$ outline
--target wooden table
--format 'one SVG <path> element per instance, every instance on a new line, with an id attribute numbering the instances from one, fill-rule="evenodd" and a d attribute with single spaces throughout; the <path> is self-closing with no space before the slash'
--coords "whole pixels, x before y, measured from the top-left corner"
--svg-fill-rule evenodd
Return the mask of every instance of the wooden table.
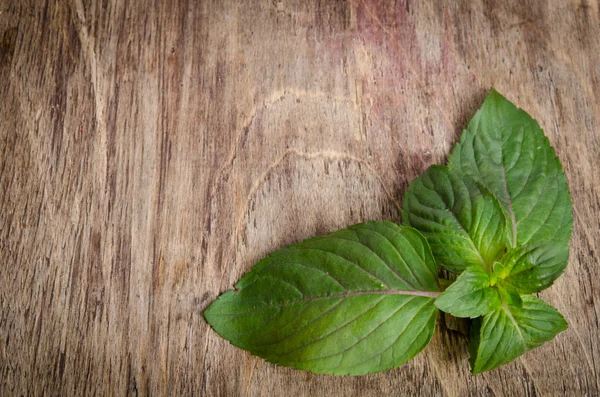
<path id="1" fill-rule="evenodd" d="M 470 396 L 598 396 L 600 392 L 600 281 L 598 258 L 600 247 L 600 7 L 598 1 L 395 1 L 248 1 L 0 0 L 0 395 L 75 395 L 338 396 L 426 395 Z M 571 327 L 555 339 L 505 367 L 476 377 L 470 376 L 464 324 L 441 316 L 433 342 L 417 358 L 397 369 L 365 377 L 330 377 L 277 367 L 230 345 L 213 332 L 202 317 L 203 309 L 269 252 L 293 242 L 365 220 L 400 220 L 399 207 L 408 183 L 432 163 L 442 163 L 491 86 L 538 119 L 563 163 L 574 201 L 574 228 L 569 265 L 563 277 L 540 295 L 566 315 Z"/>

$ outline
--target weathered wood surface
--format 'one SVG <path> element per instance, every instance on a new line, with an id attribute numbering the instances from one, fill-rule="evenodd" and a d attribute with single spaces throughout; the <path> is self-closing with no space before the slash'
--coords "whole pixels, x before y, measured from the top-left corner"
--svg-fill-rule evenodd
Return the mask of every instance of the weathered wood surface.
<path id="1" fill-rule="evenodd" d="M 234 396 L 317 395 L 598 396 L 600 392 L 600 279 L 597 255 L 600 249 L 600 13 L 598 1 L 466 1 L 443 3 L 431 1 L 248 1 L 0 0 L 0 395 L 121 395 L 126 394 Z M 564 313 L 571 327 L 553 341 L 500 369 L 477 377 L 469 376 L 465 336 L 441 317 L 432 344 L 414 360 L 400 368 L 380 374 L 354 378 L 321 376 L 274 366 L 226 343 L 207 326 L 201 311 L 266 253 L 298 240 L 364 220 L 381 219 L 399 220 L 398 208 L 408 183 L 430 164 L 444 161 L 460 132 L 492 85 L 538 119 L 562 160 L 573 195 L 575 224 L 570 262 L 564 276 L 541 296 Z"/>

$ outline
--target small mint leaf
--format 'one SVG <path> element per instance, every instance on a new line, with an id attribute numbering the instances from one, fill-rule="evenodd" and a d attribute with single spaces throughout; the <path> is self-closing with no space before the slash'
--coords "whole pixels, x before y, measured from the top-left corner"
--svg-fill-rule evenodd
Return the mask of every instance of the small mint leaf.
<path id="1" fill-rule="evenodd" d="M 427 239 L 439 265 L 457 274 L 470 266 L 477 266 L 487 269 L 491 267 L 505 249 L 505 218 L 499 203 L 489 190 L 469 177 L 462 177 L 443 166 L 433 165 L 411 184 L 404 198 L 403 209 L 404 224 L 417 228 Z"/>
<path id="2" fill-rule="evenodd" d="M 501 305 L 500 295 L 498 289 L 490 286 L 490 276 L 486 271 L 479 267 L 472 266 L 466 269 L 449 288 L 436 299 L 435 304 L 439 309 L 456 317 L 466 317 L 475 318 L 486 314 L 492 311 Z"/>
<path id="3" fill-rule="evenodd" d="M 505 285 L 509 285 L 522 294 L 533 293 L 538 292 L 549 287 L 563 272 L 568 262 L 569 249 L 567 245 L 555 242 L 547 242 L 549 243 L 530 244 L 508 251 L 502 259 L 502 265 L 507 273 L 504 277 L 503 281 Z"/>
<path id="4" fill-rule="evenodd" d="M 526 352 L 535 348 L 552 339 L 559 333 L 567 329 L 568 325 L 561 314 L 556 309 L 537 298 L 529 295 L 521 297 L 523 302 L 521 307 L 505 304 L 475 322 L 472 328 L 469 350 L 471 356 L 470 361 L 473 374 L 475 374 L 494 369 L 515 359 Z"/>
<path id="5" fill-rule="evenodd" d="M 205 310 L 204 316 L 217 333 L 235 345 L 278 365 L 291 366 L 317 373 L 358 375 L 386 370 L 398 366 L 418 354 L 429 342 L 433 333 L 437 316 L 434 300 L 440 293 L 434 259 L 428 244 L 424 237 L 414 229 L 387 222 L 367 222 L 323 236 L 316 237 L 277 251 L 261 261 L 236 284 L 237 289 L 225 292 Z"/>

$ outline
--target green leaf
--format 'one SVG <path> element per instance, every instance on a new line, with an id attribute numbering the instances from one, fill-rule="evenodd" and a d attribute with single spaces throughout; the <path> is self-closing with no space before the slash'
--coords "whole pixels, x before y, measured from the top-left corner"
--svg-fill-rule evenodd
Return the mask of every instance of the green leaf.
<path id="1" fill-rule="evenodd" d="M 502 265 L 508 274 L 504 278 L 503 283 L 511 286 L 522 293 L 534 293 L 549 287 L 562 273 L 567 264 L 569 252 L 568 245 L 551 242 L 550 243 L 534 244 L 528 244 L 517 249 L 510 250 L 502 259 Z"/>
<path id="2" fill-rule="evenodd" d="M 449 288 L 445 291 L 436 299 L 435 304 L 439 309 L 456 317 L 466 317 L 475 318 L 486 314 L 492 311 L 501 305 L 500 293 L 497 288 L 490 287 L 490 277 L 488 273 L 480 267 L 473 266 L 466 269 Z"/>
<path id="3" fill-rule="evenodd" d="M 461 177 L 446 167 L 433 165 L 412 183 L 405 196 L 403 206 L 403 218 L 405 224 L 416 228 L 428 239 L 438 265 L 458 274 L 470 266 L 478 266 L 489 269 L 505 249 L 505 219 L 498 200 L 485 187 L 468 177 Z"/>
<path id="4" fill-rule="evenodd" d="M 529 295 L 521 297 L 523 302 L 521 307 L 507 305 L 505 304 L 481 319 L 473 322 L 469 349 L 473 375 L 475 374 L 494 369 L 513 360 L 528 351 L 539 346 L 543 343 L 552 339 L 559 333 L 567 329 L 568 325 L 561 314 L 555 309 L 538 298 Z"/>
<path id="5" fill-rule="evenodd" d="M 451 154 L 449 160 L 449 167 L 463 174 L 472 176 L 491 190 L 500 202 L 507 218 L 507 230 L 510 246 L 514 248 L 528 243 L 535 244 L 553 240 L 566 244 L 570 238 L 572 230 L 572 203 L 561 164 L 549 142 L 537 122 L 524 111 L 516 107 L 497 92 L 493 88 L 482 106 L 471 120 Z"/>
<path id="6" fill-rule="evenodd" d="M 437 313 L 434 300 L 440 293 L 433 256 L 425 238 L 415 230 L 388 222 L 368 222 L 335 232 L 326 236 L 316 237 L 280 250 L 262 260 L 236 284 L 236 290 L 227 291 L 204 312 L 205 318 L 217 333 L 235 345 L 276 364 L 309 370 L 316 373 L 361 375 L 394 368 L 412 358 L 428 344 L 433 334 Z"/>

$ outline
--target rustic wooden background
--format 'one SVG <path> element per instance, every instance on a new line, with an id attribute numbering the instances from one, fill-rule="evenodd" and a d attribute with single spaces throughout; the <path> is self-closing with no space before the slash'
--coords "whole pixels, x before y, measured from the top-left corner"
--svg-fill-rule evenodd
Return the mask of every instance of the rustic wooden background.
<path id="1" fill-rule="evenodd" d="M 455 1 L 250 1 L 0 0 L 0 395 L 125 395 L 289 396 L 388 395 L 598 396 L 600 392 L 600 277 L 597 257 L 600 247 L 600 13 L 598 1 Z M 431 163 L 443 162 L 466 123 L 492 86 L 535 117 L 541 124 L 564 164 L 574 201 L 574 231 L 570 261 L 564 276 L 540 295 L 564 313 L 571 327 L 555 340 L 496 371 L 473 377 L 469 373 L 464 325 L 441 317 L 432 343 L 416 359 L 395 370 L 360 378 L 322 376 L 275 366 L 231 346 L 209 329 L 201 311 L 265 254 L 287 244 L 364 220 L 385 219 L 399 221 L 398 209 L 408 183 Z"/>

